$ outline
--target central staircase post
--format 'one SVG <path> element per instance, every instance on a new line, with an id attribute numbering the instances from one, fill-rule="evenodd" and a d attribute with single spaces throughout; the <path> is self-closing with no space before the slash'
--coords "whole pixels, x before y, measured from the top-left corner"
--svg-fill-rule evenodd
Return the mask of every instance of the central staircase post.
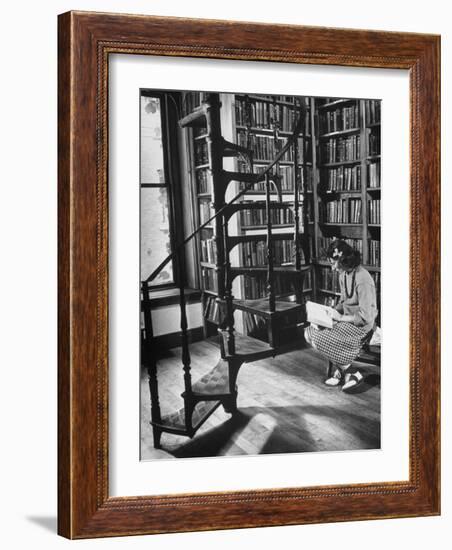
<path id="1" fill-rule="evenodd" d="M 299 153 L 299 149 L 298 136 L 294 141 L 293 145 L 294 163 L 294 249 L 295 253 L 294 262 L 295 270 L 298 272 L 301 268 L 300 241 L 300 205 L 299 201 L 300 189 L 300 176 Z M 295 286 L 295 295 L 297 303 L 303 303 L 303 275 L 299 279 L 297 276 L 294 280 Z M 303 229 L 304 233 L 306 230 L 306 225 Z"/>
<path id="2" fill-rule="evenodd" d="M 226 308 L 227 352 L 229 356 L 235 355 L 234 317 L 232 283 L 232 279 L 230 257 L 229 247 L 227 246 L 228 234 L 228 220 L 225 215 L 223 228 L 224 232 L 224 240 L 225 244 L 224 248 L 225 252 L 225 279 L 226 277 L 225 294 Z"/>
<path id="3" fill-rule="evenodd" d="M 298 139 L 295 139 L 293 146 L 294 148 L 294 239 L 295 261 L 295 269 L 299 270 L 301 266 L 301 261 L 299 245 L 299 232 L 300 228 L 299 205 L 299 188 L 300 190 L 299 181 L 299 164 L 298 160 L 299 154 L 298 143 Z"/>
<path id="4" fill-rule="evenodd" d="M 267 172 L 265 181 L 266 185 L 266 206 L 267 228 L 267 265 L 268 263 L 267 272 L 267 286 L 269 305 L 270 312 L 275 312 L 274 276 L 273 254 L 272 237 L 272 229 L 270 197 L 270 179 Z"/>

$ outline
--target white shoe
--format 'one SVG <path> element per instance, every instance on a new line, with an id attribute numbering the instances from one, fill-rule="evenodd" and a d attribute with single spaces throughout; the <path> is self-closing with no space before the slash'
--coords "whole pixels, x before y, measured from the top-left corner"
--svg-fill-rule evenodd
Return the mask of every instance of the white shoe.
<path id="1" fill-rule="evenodd" d="M 356 373 L 346 373 L 345 378 L 345 382 L 341 390 L 346 392 L 353 388 L 355 388 L 360 385 L 363 382 L 364 378 L 362 374 L 358 371 L 354 372 Z"/>
<path id="2" fill-rule="evenodd" d="M 343 379 L 342 371 L 340 369 L 336 369 L 331 378 L 326 379 L 324 383 L 329 386 L 334 387 L 340 385 Z"/>

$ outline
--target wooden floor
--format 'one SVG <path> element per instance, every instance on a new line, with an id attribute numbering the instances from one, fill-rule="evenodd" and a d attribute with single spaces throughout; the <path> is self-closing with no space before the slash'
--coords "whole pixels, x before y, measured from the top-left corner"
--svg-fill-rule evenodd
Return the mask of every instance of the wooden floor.
<path id="1" fill-rule="evenodd" d="M 360 369 L 366 380 L 352 395 L 344 393 L 338 388 L 332 388 L 323 384 L 326 362 L 311 349 L 298 349 L 277 357 L 266 359 L 242 366 L 238 377 L 238 401 L 239 413 L 232 418 L 220 407 L 206 422 L 192 439 L 163 433 L 161 450 L 154 450 L 150 417 L 150 402 L 147 375 L 144 370 L 141 379 L 141 459 L 202 457 L 236 455 L 254 455 L 268 453 L 279 453 L 373 449 L 380 449 L 380 381 L 379 368 L 362 365 Z M 182 407 L 183 375 L 180 359 L 180 348 L 168 351 L 168 356 L 159 362 L 158 375 L 162 415 Z M 192 360 L 192 378 L 194 382 L 214 366 L 219 356 L 219 349 L 209 340 L 193 344 L 190 348 Z"/>

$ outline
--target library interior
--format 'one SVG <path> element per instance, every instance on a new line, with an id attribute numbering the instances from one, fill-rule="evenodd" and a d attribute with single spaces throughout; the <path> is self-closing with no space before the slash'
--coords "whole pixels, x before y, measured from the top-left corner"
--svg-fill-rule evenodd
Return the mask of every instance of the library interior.
<path id="1" fill-rule="evenodd" d="M 140 89 L 140 143 L 141 347 L 140 408 L 141 460 L 180 458 L 380 449 L 381 253 L 380 203 L 381 199 L 381 101 L 377 99 L 296 96 Z M 337 371 L 335 363 L 306 338 L 307 301 L 338 309 L 345 292 L 330 252 L 338 240 L 360 254 L 359 268 L 373 281 L 377 311 L 371 332 L 361 340 L 350 364 L 360 377 L 352 391 L 344 391 L 343 379 L 336 385 L 326 383 Z"/>

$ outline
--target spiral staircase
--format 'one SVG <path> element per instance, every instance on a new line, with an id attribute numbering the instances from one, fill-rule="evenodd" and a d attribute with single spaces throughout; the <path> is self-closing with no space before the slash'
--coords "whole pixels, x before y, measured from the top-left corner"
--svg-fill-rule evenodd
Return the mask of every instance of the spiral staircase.
<path id="1" fill-rule="evenodd" d="M 193 437 L 201 426 L 218 407 L 222 406 L 226 412 L 233 414 L 237 411 L 237 378 L 241 365 L 287 352 L 287 348 L 280 340 L 278 326 L 281 317 L 291 314 L 304 314 L 304 307 L 302 291 L 304 274 L 311 267 L 302 264 L 301 258 L 309 259 L 309 251 L 301 228 L 304 201 L 300 202 L 301 185 L 298 162 L 298 139 L 305 116 L 303 104 L 298 104 L 298 115 L 290 136 L 284 145 L 277 148 L 276 156 L 261 173 L 253 173 L 252 131 L 247 127 L 247 148 L 228 141 L 222 137 L 220 118 L 220 95 L 212 92 L 200 106 L 179 121 L 181 128 L 206 127 L 210 171 L 213 189 L 213 215 L 176 246 L 174 250 L 141 285 L 141 304 L 144 320 L 144 354 L 148 375 L 151 400 L 151 420 L 155 448 L 160 448 L 162 432 Z M 214 224 L 217 256 L 216 271 L 218 290 L 217 300 L 221 313 L 221 321 L 218 329 L 219 355 L 217 364 L 206 374 L 193 382 L 188 334 L 185 291 L 182 276 L 179 294 L 181 349 L 181 367 L 184 379 L 183 406 L 170 414 L 162 415 L 159 399 L 158 376 L 158 356 L 154 347 L 151 308 L 151 283 L 168 263 L 177 256 L 179 269 L 184 273 L 184 246 L 208 224 Z M 260 209 L 266 212 L 266 237 L 267 265 L 258 267 L 235 267 L 231 265 L 231 251 L 238 244 L 263 237 L 252 235 L 228 235 L 228 223 L 232 215 L 244 209 Z M 237 309 L 266 319 L 268 330 L 268 342 L 239 333 L 234 329 L 234 313 Z M 232 290 L 233 280 L 237 276 L 266 278 L 267 297 L 258 299 L 235 299 Z M 294 186 L 293 202 L 282 202 L 279 169 L 279 162 L 289 148 L 293 148 L 294 168 Z M 293 240 L 295 255 L 291 265 L 274 266 L 272 246 L 276 240 Z M 293 208 L 293 228 L 283 233 L 273 232 L 270 211 L 276 208 Z M 280 300 L 275 294 L 275 277 L 287 277 L 292 281 L 295 292 L 295 301 Z M 266 200 L 243 203 L 238 199 L 263 180 L 265 184 Z M 248 172 L 233 172 L 222 169 L 224 157 L 239 157 L 247 162 Z M 226 191 L 233 182 L 244 182 L 242 189 L 231 201 L 225 202 Z M 275 143 L 279 145 L 278 127 L 275 123 Z M 271 200 L 274 195 L 275 189 L 279 200 Z"/>

